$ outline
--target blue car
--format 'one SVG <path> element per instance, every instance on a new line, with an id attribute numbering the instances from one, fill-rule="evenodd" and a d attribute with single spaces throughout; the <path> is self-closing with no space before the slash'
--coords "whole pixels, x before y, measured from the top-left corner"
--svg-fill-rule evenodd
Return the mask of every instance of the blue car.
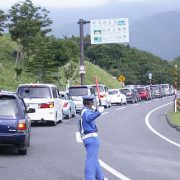
<path id="1" fill-rule="evenodd" d="M 32 113 L 35 112 L 35 109 L 28 109 L 28 112 L 27 110 L 24 102 L 22 98 L 17 95 L 18 94 L 5 92 L 0 92 L 0 145 L 12 145 L 18 148 L 18 152 L 22 155 L 26 155 L 27 153 L 27 149 L 30 144 L 30 133 L 31 127 L 30 118 L 28 117 L 28 113 Z"/>

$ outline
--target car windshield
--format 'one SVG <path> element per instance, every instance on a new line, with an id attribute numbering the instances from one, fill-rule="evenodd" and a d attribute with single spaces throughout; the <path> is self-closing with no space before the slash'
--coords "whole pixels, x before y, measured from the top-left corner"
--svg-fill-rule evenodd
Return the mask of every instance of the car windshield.
<path id="1" fill-rule="evenodd" d="M 21 97 L 26 98 L 51 98 L 50 88 L 48 87 L 35 87 L 31 86 L 33 87 L 21 87 L 18 89 L 18 93 Z"/>
<path id="2" fill-rule="evenodd" d="M 86 87 L 71 87 L 70 86 L 69 91 L 70 96 L 81 96 L 88 95 L 88 88 Z"/>
<path id="3" fill-rule="evenodd" d="M 118 91 L 116 90 L 110 90 L 112 91 L 108 91 L 109 95 L 113 95 L 118 94 Z"/>
<path id="4" fill-rule="evenodd" d="M 102 86 L 98 86 L 99 88 L 100 93 L 101 92 L 105 92 L 104 87 Z M 97 92 L 97 87 L 96 86 L 92 86 L 95 92 L 96 94 Z"/>
<path id="5" fill-rule="evenodd" d="M 19 112 L 18 106 L 15 98 L 14 97 L 10 97 L 2 96 L 0 98 L 0 116 L 16 116 Z"/>

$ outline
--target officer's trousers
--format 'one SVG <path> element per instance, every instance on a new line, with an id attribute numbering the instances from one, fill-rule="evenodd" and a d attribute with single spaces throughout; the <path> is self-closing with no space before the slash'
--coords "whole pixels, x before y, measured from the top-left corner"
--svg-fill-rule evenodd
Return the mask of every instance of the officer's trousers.
<path id="1" fill-rule="evenodd" d="M 98 137 L 91 137 L 84 140 L 83 141 L 86 148 L 87 156 L 86 154 L 85 171 L 85 180 L 96 180 L 94 179 L 103 180 L 104 178 L 104 176 L 99 163 L 98 158 L 99 143 L 100 144 Z"/>

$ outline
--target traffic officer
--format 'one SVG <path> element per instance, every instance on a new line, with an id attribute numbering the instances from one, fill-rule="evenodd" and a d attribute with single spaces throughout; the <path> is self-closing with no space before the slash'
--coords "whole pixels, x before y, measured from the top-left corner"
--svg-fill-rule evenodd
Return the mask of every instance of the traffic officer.
<path id="1" fill-rule="evenodd" d="M 100 144 L 97 132 L 98 132 L 98 130 L 95 123 L 96 118 L 101 115 L 101 114 L 104 110 L 104 107 L 100 107 L 97 109 L 93 108 L 94 106 L 94 104 L 95 96 L 83 96 L 83 104 L 84 106 L 80 113 L 81 117 L 81 134 L 83 142 L 87 152 L 85 166 L 85 180 L 96 180 L 94 179 L 102 180 L 106 179 L 104 176 L 102 171 L 98 160 L 98 156 L 99 144 Z"/>

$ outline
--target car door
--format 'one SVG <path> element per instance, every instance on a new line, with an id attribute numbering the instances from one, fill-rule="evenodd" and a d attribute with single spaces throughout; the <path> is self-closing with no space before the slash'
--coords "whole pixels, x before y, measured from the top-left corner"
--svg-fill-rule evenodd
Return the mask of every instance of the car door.
<path id="1" fill-rule="evenodd" d="M 57 118 L 57 120 L 62 120 L 63 119 L 62 106 L 62 102 L 61 101 L 59 92 L 56 87 L 52 87 L 52 93 L 54 101 L 54 107 L 56 112 Z"/>

